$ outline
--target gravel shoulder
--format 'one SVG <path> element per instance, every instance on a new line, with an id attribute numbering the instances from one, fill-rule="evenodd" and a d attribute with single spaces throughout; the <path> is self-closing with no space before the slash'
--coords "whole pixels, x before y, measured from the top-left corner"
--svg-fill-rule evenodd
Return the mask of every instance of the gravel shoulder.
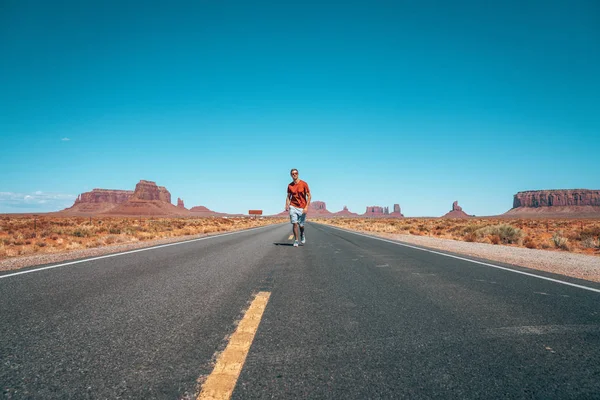
<path id="1" fill-rule="evenodd" d="M 473 242 L 468 242 L 425 236 L 398 234 L 380 233 L 369 231 L 353 230 L 367 235 L 376 236 L 409 244 L 466 255 L 542 271 L 563 275 L 595 282 L 600 282 L 600 257 L 588 255 L 546 250 L 532 249 Z"/>

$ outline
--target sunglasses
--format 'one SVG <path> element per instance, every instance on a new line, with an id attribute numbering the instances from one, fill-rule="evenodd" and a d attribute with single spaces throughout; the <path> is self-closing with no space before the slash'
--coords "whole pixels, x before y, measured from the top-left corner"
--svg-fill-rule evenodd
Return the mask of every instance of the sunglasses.
<path id="1" fill-rule="evenodd" d="M 297 171 L 296 173 L 291 173 L 291 175 L 298 175 Z"/>

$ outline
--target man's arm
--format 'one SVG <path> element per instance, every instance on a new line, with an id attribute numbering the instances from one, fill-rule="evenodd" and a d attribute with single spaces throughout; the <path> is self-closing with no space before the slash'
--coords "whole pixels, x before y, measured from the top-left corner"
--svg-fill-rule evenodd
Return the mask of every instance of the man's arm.
<path id="1" fill-rule="evenodd" d="M 289 190 L 286 196 L 286 198 L 285 211 L 289 211 L 290 201 Z"/>
<path id="2" fill-rule="evenodd" d="M 306 195 L 306 200 L 307 202 L 305 207 L 303 211 L 306 214 L 308 212 L 308 208 L 310 204 L 311 200 L 311 196 L 310 192 L 307 192 Z"/>

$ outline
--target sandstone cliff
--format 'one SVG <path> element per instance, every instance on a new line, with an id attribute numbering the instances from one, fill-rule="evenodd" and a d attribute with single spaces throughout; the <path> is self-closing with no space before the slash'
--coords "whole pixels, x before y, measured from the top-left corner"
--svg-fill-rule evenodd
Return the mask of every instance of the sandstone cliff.
<path id="1" fill-rule="evenodd" d="M 178 198 L 177 207 L 171 203 L 171 193 L 163 186 L 158 186 L 154 181 L 140 180 L 137 184 L 134 191 L 128 190 L 118 190 L 96 189 L 79 195 L 72 207 L 59 212 L 60 214 L 90 216 L 96 215 L 117 216 L 154 216 L 177 217 L 190 216 L 195 217 L 218 216 L 243 216 L 243 214 L 229 214 L 216 212 L 202 206 L 197 206 L 187 210 L 182 199 Z"/>
<path id="2" fill-rule="evenodd" d="M 329 216 L 333 214 L 329 211 L 328 211 L 326 207 L 326 203 L 321 201 L 312 201 L 309 206 L 309 209 L 307 215 L 312 216 Z"/>
<path id="3" fill-rule="evenodd" d="M 539 207 L 568 206 L 593 206 L 600 207 L 600 190 L 574 189 L 570 190 L 549 190 L 529 191 L 519 192 L 514 195 L 513 208 L 524 207 L 530 207 L 534 208 Z"/>
<path id="4" fill-rule="evenodd" d="M 363 216 L 385 216 L 389 215 L 389 210 L 386 206 L 385 208 L 380 206 L 367 206 L 366 209 L 365 214 L 364 212 Z"/>
<path id="5" fill-rule="evenodd" d="M 547 216 L 551 215 L 580 217 L 587 216 L 591 217 L 600 215 L 600 190 L 578 189 L 568 189 L 564 190 L 543 190 L 518 192 L 513 199 L 513 208 L 504 214 L 508 216 L 532 215 Z"/>
<path id="6" fill-rule="evenodd" d="M 120 190 L 100 189 L 96 188 L 89 192 L 85 192 L 79 195 L 72 206 L 62 211 L 62 213 L 73 215 L 93 215 L 102 212 L 109 211 L 117 206 L 126 202 L 132 197 L 134 192 L 129 190 Z"/>
<path id="7" fill-rule="evenodd" d="M 156 201 L 160 201 L 168 203 L 171 203 L 171 194 L 166 188 L 161 186 L 157 186 L 155 182 L 143 180 L 140 180 L 136 186 L 133 197 L 133 199 L 138 200 Z"/>
<path id="8" fill-rule="evenodd" d="M 390 216 L 399 217 L 404 217 L 404 216 L 401 212 L 400 205 L 398 204 L 394 204 L 393 209 L 394 210 L 390 215 Z"/>
<path id="9" fill-rule="evenodd" d="M 137 185 L 133 194 L 129 200 L 102 214 L 109 215 L 132 216 L 150 215 L 153 216 L 184 216 L 189 215 L 188 210 L 177 207 L 171 203 L 171 194 L 165 187 L 157 186 L 155 182 L 144 180 L 140 180 Z"/>

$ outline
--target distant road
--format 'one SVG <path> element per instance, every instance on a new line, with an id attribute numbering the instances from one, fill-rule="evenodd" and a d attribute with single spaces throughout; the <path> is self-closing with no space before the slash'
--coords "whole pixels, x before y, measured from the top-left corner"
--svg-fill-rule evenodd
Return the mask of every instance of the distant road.
<path id="1" fill-rule="evenodd" d="M 374 399 L 379 398 L 600 398 L 600 284 L 495 263 L 491 264 L 553 279 L 542 279 L 338 230 L 327 226 L 308 223 L 306 247 L 291 247 L 289 223 L 53 268 L 15 275 L 10 272 L 0 273 L 0 381 L 5 399 L 168 399 L 195 398 L 198 379 L 212 373 L 216 353 L 222 351 L 257 292 L 271 293 L 233 394 L 233 399 L 286 398 Z"/>

